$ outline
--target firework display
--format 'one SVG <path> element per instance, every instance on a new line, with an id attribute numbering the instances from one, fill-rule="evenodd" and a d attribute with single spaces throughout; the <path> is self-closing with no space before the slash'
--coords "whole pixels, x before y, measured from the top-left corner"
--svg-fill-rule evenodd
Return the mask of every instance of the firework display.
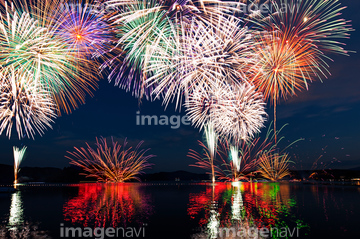
<path id="1" fill-rule="evenodd" d="M 109 0 L 104 2 L 107 8 L 112 10 L 112 15 L 109 19 L 112 24 L 116 27 L 115 33 L 118 39 L 118 55 L 106 62 L 102 67 L 110 67 L 111 71 L 109 76 L 109 80 L 115 79 L 115 84 L 128 91 L 132 91 L 135 96 L 140 98 L 144 97 L 149 98 L 151 94 L 159 95 L 159 89 L 154 81 L 158 81 L 164 77 L 161 70 L 158 72 L 149 72 L 146 68 L 151 61 L 160 61 L 162 65 L 171 62 L 169 59 L 165 62 L 161 62 L 165 59 L 157 53 L 157 50 L 163 51 L 173 47 L 177 51 L 187 50 L 185 48 L 179 49 L 180 45 L 187 45 L 189 42 L 180 42 L 179 38 L 191 40 L 192 36 L 186 37 L 194 32 L 184 29 L 189 28 L 193 25 L 194 21 L 199 24 L 205 23 L 206 26 L 217 26 L 220 19 L 223 19 L 223 15 L 229 16 L 234 13 L 239 11 L 238 6 L 242 4 L 236 1 L 202 0 L 179 1 L 175 0 L 160 0 L 162 1 L 150 0 L 145 1 L 137 0 L 131 1 L 113 0 Z M 166 77 L 168 82 L 164 87 L 164 82 L 160 87 L 161 92 L 167 89 L 172 81 L 177 80 L 172 77 Z M 172 58 L 175 52 L 171 51 L 167 58 Z M 154 74 L 156 75 L 155 79 L 146 79 Z M 165 100 L 172 97 L 172 95 L 166 95 Z M 169 64 L 168 67 L 173 68 Z"/>
<path id="2" fill-rule="evenodd" d="M 84 171 L 84 175 L 95 178 L 101 182 L 122 182 L 132 180 L 140 181 L 138 176 L 143 173 L 144 169 L 150 168 L 150 164 L 146 161 L 155 156 L 151 155 L 145 155 L 148 150 L 139 150 L 143 142 L 141 142 L 133 149 L 130 147 L 126 149 L 127 143 L 126 138 L 123 146 L 113 140 L 111 145 L 108 144 L 105 138 L 100 139 L 96 138 L 96 148 L 91 148 L 87 143 L 87 148 L 74 148 L 75 152 L 67 152 L 71 155 L 66 157 L 71 160 L 71 164 L 81 167 Z"/>
<path id="3" fill-rule="evenodd" d="M 357 199 L 360 191 L 360 168 L 356 160 L 359 156 L 356 126 L 359 105 L 358 58 L 350 57 L 360 45 L 350 35 L 359 22 L 356 16 L 360 1 L 347 1 L 350 7 L 347 11 L 341 0 L 0 0 L 0 137 L 4 140 L 0 176 L 0 196 L 1 211 L 0 238 L 108 237 L 181 238 L 356 238 L 359 208 Z M 287 124 L 294 127 L 287 132 L 282 131 Z M 354 17 L 354 23 L 345 18 Z"/>
<path id="4" fill-rule="evenodd" d="M 197 161 L 189 166 L 198 167 L 214 174 L 218 180 L 228 182 L 236 182 L 240 180 L 245 181 L 250 181 L 255 177 L 259 176 L 268 179 L 272 177 L 271 180 L 276 181 L 281 179 L 287 175 L 290 158 L 288 154 L 284 153 L 289 147 L 302 140 L 300 139 L 292 142 L 281 150 L 278 144 L 282 142 L 285 138 L 280 136 L 276 144 L 275 141 L 275 136 L 279 136 L 286 124 L 276 132 L 270 127 L 264 136 L 257 135 L 249 141 L 242 141 L 236 144 L 231 144 L 226 140 L 219 141 L 218 143 L 210 148 L 210 145 L 207 143 L 208 139 L 208 125 L 205 129 L 205 142 L 198 141 L 200 146 L 203 150 L 203 153 L 199 153 L 191 148 L 187 156 Z M 277 172 L 281 172 L 281 177 L 276 176 L 267 176 L 271 173 L 277 176 Z M 285 161 L 279 160 L 283 158 L 283 156 Z"/>
<path id="5" fill-rule="evenodd" d="M 242 10 L 244 6 L 248 7 L 263 1 L 179 0 L 107 0 L 103 1 L 89 0 L 58 0 L 30 1 L 20 0 L 8 1 L 0 0 L 0 134 L 5 133 L 10 139 L 15 127 L 19 138 L 34 138 L 36 134 L 41 135 L 62 112 L 69 113 L 85 101 L 86 95 L 91 95 L 97 86 L 96 81 L 103 76 L 139 99 L 161 99 L 166 107 L 173 102 L 177 110 L 184 106 L 187 114 L 195 127 L 205 130 L 208 162 L 211 168 L 213 183 L 218 170 L 214 164 L 217 155 L 218 141 L 230 150 L 231 168 L 236 180 L 242 172 L 254 167 L 246 168 L 247 162 L 244 144 L 251 143 L 264 126 L 268 116 L 265 110 L 266 102 L 274 105 L 274 147 L 277 147 L 276 110 L 277 104 L 309 86 L 312 81 L 325 78 L 330 74 L 328 54 L 349 55 L 339 40 L 348 38 L 352 28 L 349 21 L 339 17 L 344 9 L 338 0 L 308 0 L 290 1 L 284 0 L 270 1 L 267 13 L 252 10 L 247 13 Z M 139 150 L 140 144 L 134 151 L 124 150 L 116 143 L 109 147 L 105 139 L 97 140 L 97 150 L 90 147 L 77 149 L 71 155 L 79 160 L 72 159 L 71 163 L 81 167 L 91 176 L 101 181 L 122 182 L 126 180 L 137 179 L 136 174 L 149 167 L 147 160 L 153 156 L 145 156 L 146 151 Z M 286 175 L 286 171 L 275 176 L 265 171 L 281 166 L 277 171 L 287 167 L 288 156 L 269 153 L 262 154 L 261 167 L 264 176 L 276 181 Z"/>
<path id="6" fill-rule="evenodd" d="M 66 42 L 58 38 L 55 34 L 56 25 L 47 25 L 54 22 L 47 20 L 43 20 L 49 18 L 59 7 L 57 1 L 49 2 L 47 0 L 48 5 L 35 6 L 31 9 L 21 8 L 25 3 L 19 6 L 12 4 L 4 3 L 0 4 L 1 13 L 0 22 L 0 42 L 1 50 L 0 61 L 1 67 L 0 71 L 3 72 L 13 69 L 20 75 L 27 74 L 26 72 L 30 72 L 33 76 L 33 81 L 41 87 L 49 91 L 56 105 L 58 115 L 61 109 L 68 113 L 80 103 L 84 103 L 85 95 L 91 92 L 90 90 L 96 86 L 93 78 L 83 78 L 83 72 L 76 69 L 77 62 L 77 58 L 74 52 L 68 49 Z"/>

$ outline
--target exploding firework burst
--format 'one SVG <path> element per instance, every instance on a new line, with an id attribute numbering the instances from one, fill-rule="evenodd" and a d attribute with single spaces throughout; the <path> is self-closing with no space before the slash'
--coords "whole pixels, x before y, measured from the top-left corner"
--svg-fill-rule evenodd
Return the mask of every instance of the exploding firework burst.
<path id="1" fill-rule="evenodd" d="M 297 90 L 307 88 L 307 84 L 312 80 L 314 76 L 320 77 L 319 73 L 326 69 L 325 65 L 318 62 L 315 56 L 320 52 L 318 51 L 314 52 L 311 44 L 302 44 L 298 37 L 273 31 L 258 38 L 258 43 L 253 49 L 255 50 L 257 57 L 257 61 L 254 67 L 257 71 L 250 80 L 256 87 L 259 90 L 263 93 L 266 100 L 271 100 L 275 105 L 281 98 L 285 99 L 291 95 L 295 95 Z"/>
<path id="2" fill-rule="evenodd" d="M 239 10 L 238 6 L 242 4 L 234 1 L 200 0 L 186 1 L 170 0 L 158 1 L 150 0 L 144 1 L 136 0 L 132 1 L 110 0 L 105 3 L 109 8 L 116 9 L 112 18 L 113 25 L 117 28 L 116 32 L 119 39 L 118 45 L 121 49 L 119 56 L 112 59 L 106 63 L 103 67 L 109 66 L 112 71 L 109 80 L 115 78 L 115 84 L 129 91 L 131 88 L 136 97 L 148 96 L 155 92 L 157 96 L 172 87 L 164 84 L 157 89 L 157 84 L 160 78 L 164 76 L 164 67 L 157 73 L 157 77 L 147 80 L 153 73 L 151 69 L 145 69 L 149 63 L 148 61 L 155 61 L 158 57 L 162 58 L 159 54 L 153 55 L 155 51 L 160 49 L 160 52 L 174 47 L 177 52 L 179 39 L 184 32 L 184 28 L 188 28 L 194 21 L 205 26 L 211 26 L 215 29 L 219 25 L 219 21 L 225 19 L 224 15 L 228 16 Z M 166 53 L 173 57 L 173 52 Z M 172 98 L 169 94 L 164 99 Z M 157 68 L 154 65 L 152 69 Z M 169 61 L 163 63 L 167 64 Z"/>
<path id="3" fill-rule="evenodd" d="M 216 117 L 213 112 L 225 110 L 224 102 L 221 102 L 222 98 L 226 94 L 230 93 L 227 87 L 223 87 L 222 88 L 220 84 L 219 87 L 207 88 L 199 86 L 194 89 L 185 103 L 186 110 L 187 114 L 195 127 L 199 127 L 201 130 L 208 122 L 212 122 L 213 117 Z"/>
<path id="4" fill-rule="evenodd" d="M 274 127 L 276 131 L 276 105 L 281 98 L 285 99 L 290 95 L 295 95 L 297 91 L 308 87 L 308 83 L 316 79 L 321 79 L 330 74 L 326 61 L 330 58 L 324 54 L 329 53 L 345 54 L 349 53 L 343 48 L 343 44 L 337 40 L 349 37 L 349 32 L 353 30 L 349 22 L 338 17 L 345 7 L 341 7 L 338 0 L 330 0 L 326 1 L 316 0 L 305 0 L 293 1 L 281 0 L 279 1 L 272 1 L 268 16 L 259 16 L 255 22 L 259 23 L 260 29 L 264 30 L 270 33 L 271 37 L 264 37 L 259 41 L 264 44 L 259 44 L 257 49 L 259 56 L 259 69 L 252 79 L 254 84 L 274 106 Z"/>
<path id="5" fill-rule="evenodd" d="M 266 120 L 265 104 L 261 93 L 256 92 L 254 86 L 245 83 L 240 85 L 235 85 L 219 84 L 217 88 L 213 89 L 207 89 L 200 87 L 191 95 L 190 95 L 187 103 L 189 119 L 192 120 L 193 124 L 201 126 L 204 125 L 204 121 L 211 121 L 217 133 L 224 138 L 234 142 L 238 142 L 252 137 L 263 127 Z"/>
<path id="6" fill-rule="evenodd" d="M 77 52 L 80 59 L 89 59 L 96 60 L 96 58 L 102 56 L 111 49 L 109 43 L 113 40 L 111 29 L 105 18 L 106 16 L 103 12 L 95 10 L 100 8 L 98 7 L 91 2 L 85 1 L 84 3 L 80 1 L 73 4 L 69 3 L 62 4 L 61 10 L 55 18 L 57 19 L 56 35 L 67 44 L 69 48 Z"/>
<path id="7" fill-rule="evenodd" d="M 2 71 L 0 75 L 0 134 L 6 131 L 6 135 L 10 138 L 12 133 L 13 125 L 15 125 L 19 139 L 24 137 L 33 138 L 36 133 L 42 135 L 47 127 L 51 128 L 52 119 L 56 117 L 55 110 L 56 108 L 51 96 L 48 91 L 41 87 L 34 81 L 34 77 L 31 73 L 21 74 L 21 75 L 14 70 L 7 72 Z"/>
<path id="8" fill-rule="evenodd" d="M 139 180 L 138 175 L 143 173 L 143 170 L 150 168 L 150 164 L 146 161 L 155 156 L 151 155 L 145 155 L 148 150 L 139 150 L 143 142 L 140 142 L 135 149 L 129 148 L 126 149 L 127 142 L 125 139 L 123 147 L 112 139 L 112 146 L 108 145 L 105 138 L 97 139 L 96 137 L 96 148 L 91 148 L 87 143 L 87 148 L 74 148 L 75 152 L 67 152 L 72 156 L 65 156 L 72 161 L 69 162 L 72 164 L 81 167 L 87 177 L 92 177 L 101 182 L 123 182 L 131 180 Z"/>
<path id="9" fill-rule="evenodd" d="M 289 155 L 287 154 L 279 155 L 281 154 L 275 153 L 270 154 L 268 153 L 264 153 L 260 158 L 259 169 L 261 176 L 270 180 L 273 181 L 281 180 L 283 178 L 289 175 L 290 175 L 289 167 L 290 159 Z"/>
<path id="10" fill-rule="evenodd" d="M 345 54 L 349 53 L 343 47 L 344 44 L 336 40 L 339 40 L 349 38 L 349 32 L 353 31 L 350 22 L 339 17 L 341 13 L 346 7 L 342 7 L 339 0 L 303 0 L 295 1 L 282 0 L 278 1 L 273 1 L 272 4 L 274 14 L 270 14 L 268 17 L 264 18 L 261 22 L 262 27 L 267 30 L 271 30 L 274 28 L 282 33 L 299 37 L 304 44 L 308 43 L 316 46 L 320 51 L 341 54 Z"/>
<path id="11" fill-rule="evenodd" d="M 113 17 L 109 18 L 115 29 L 114 31 L 118 40 L 117 46 L 111 51 L 115 56 L 106 61 L 102 66 L 102 69 L 109 67 L 110 69 L 109 81 L 115 80 L 115 84 L 127 91 L 132 91 L 134 96 L 140 98 L 145 97 L 149 99 L 152 89 L 147 87 L 145 83 L 146 75 L 143 70 L 146 65 L 145 55 L 149 55 L 149 46 L 156 46 L 165 44 L 162 39 L 169 37 L 172 32 L 171 29 L 172 24 L 163 11 L 157 11 L 156 6 L 158 5 L 157 1 L 109 1 L 106 3 L 109 8 L 115 8 L 116 10 Z"/>
<path id="12" fill-rule="evenodd" d="M 27 147 L 25 145 L 24 147 L 20 149 L 20 148 L 14 146 L 13 148 L 14 158 L 14 175 L 15 181 L 14 179 L 14 184 L 17 184 L 18 174 L 18 173 L 20 170 L 20 165 L 22 161 L 24 158 Z"/>
<path id="13" fill-rule="evenodd" d="M 242 27 L 241 21 L 235 17 L 227 18 L 223 16 L 216 21 L 216 25 L 207 25 L 200 21 L 194 20 L 187 24 L 182 24 L 181 33 L 173 33 L 173 39 L 168 38 L 166 47 L 151 47 L 152 59 L 149 59 L 147 67 L 144 71 L 151 72 L 151 76 L 147 78 L 147 85 L 157 84 L 153 94 L 158 95 L 165 92 L 164 101 L 166 105 L 171 101 L 176 99 L 176 108 L 181 103 L 183 94 L 187 98 L 188 94 L 198 85 L 206 86 L 216 84 L 217 82 L 238 83 L 246 81 L 246 72 L 255 65 L 254 51 L 251 50 L 255 44 L 252 40 L 251 33 L 247 27 Z"/>
<path id="14" fill-rule="evenodd" d="M 240 12 L 240 6 L 245 5 L 237 1 L 206 0 L 159 0 L 161 1 L 153 0 L 134 0 L 130 1 L 116 0 L 109 0 L 105 2 L 108 7 L 113 8 L 118 8 L 122 9 L 127 8 L 127 12 L 119 12 L 115 13 L 116 18 L 123 19 L 123 20 L 134 19 L 151 14 L 155 12 L 162 13 L 172 21 L 179 24 L 190 21 L 193 19 L 197 19 L 209 25 L 213 24 L 216 25 L 216 21 L 224 14 L 231 16 L 232 14 Z M 148 5 L 145 9 L 136 7 L 140 5 Z"/>
<path id="15" fill-rule="evenodd" d="M 294 36 L 290 34 L 281 33 L 275 30 L 256 37 L 259 43 L 253 48 L 257 57 L 257 61 L 250 71 L 253 75 L 250 74 L 249 81 L 254 84 L 258 91 L 262 92 L 265 99 L 270 101 L 274 106 L 274 128 L 276 132 L 276 107 L 281 98 L 285 99 L 290 96 L 296 95 L 296 92 L 308 87 L 308 83 L 315 77 L 320 77 L 327 72 L 327 67 L 325 63 L 318 60 L 317 55 L 323 54 L 311 45 L 313 44 L 303 44 L 298 36 Z"/>
<path id="16" fill-rule="evenodd" d="M 6 2 L 0 5 L 1 10 L 0 23 L 0 48 L 2 53 L 0 57 L 0 63 L 3 71 L 14 69 L 20 74 L 27 74 L 23 72 L 32 72 L 34 79 L 40 85 L 49 90 L 58 108 L 59 115 L 61 109 L 68 113 L 80 103 L 84 103 L 84 100 L 87 93 L 91 94 L 90 89 L 95 87 L 95 83 L 93 78 L 79 77 L 85 75 L 76 68 L 76 56 L 74 52 L 69 51 L 66 44 L 54 35 L 53 24 L 47 28 L 47 22 L 41 18 L 49 19 L 49 16 L 39 10 L 48 11 L 48 15 L 54 14 L 46 4 L 56 5 L 57 1 L 51 2 L 45 1 L 44 5 L 38 3 L 40 7 L 33 7 L 34 11 L 28 13 L 13 5 L 9 6 Z"/>

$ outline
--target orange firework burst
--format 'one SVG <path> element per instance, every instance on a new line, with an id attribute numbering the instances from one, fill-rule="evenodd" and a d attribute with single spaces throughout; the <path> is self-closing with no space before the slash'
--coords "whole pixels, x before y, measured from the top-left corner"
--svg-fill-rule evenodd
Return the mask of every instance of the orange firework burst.
<path id="1" fill-rule="evenodd" d="M 290 175 L 289 166 L 290 158 L 288 154 L 285 154 L 281 155 L 277 153 L 272 154 L 270 153 L 265 153 L 260 157 L 259 169 L 261 176 L 270 180 L 273 181 L 281 180 L 283 178 L 289 175 Z"/>
<path id="2" fill-rule="evenodd" d="M 308 83 L 315 79 L 320 79 L 329 74 L 328 67 L 326 60 L 331 59 L 325 55 L 326 52 L 347 55 L 348 51 L 343 48 L 343 43 L 336 41 L 349 37 L 349 32 L 353 30 L 349 22 L 344 19 L 339 18 L 341 11 L 346 7 L 341 7 L 338 0 L 300 0 L 296 1 L 280 0 L 278 1 L 271 1 L 271 6 L 268 10 L 273 13 L 266 16 L 260 16 L 260 20 L 256 20 L 262 30 L 269 32 L 271 36 L 261 37 L 260 43 L 257 48 L 259 57 L 259 64 L 252 70 L 259 70 L 252 79 L 253 83 L 262 91 L 266 99 L 270 99 L 274 104 L 274 126 L 276 131 L 276 105 L 280 98 L 286 99 L 289 95 L 295 95 L 296 90 L 300 90 L 308 87 Z"/>
<path id="3" fill-rule="evenodd" d="M 253 74 L 249 79 L 263 95 L 266 100 L 270 100 L 274 105 L 274 129 L 276 132 L 276 106 L 282 97 L 284 99 L 292 95 L 296 95 L 296 90 L 308 89 L 308 83 L 315 77 L 321 78 L 321 75 L 325 75 L 324 71 L 327 71 L 325 62 L 319 60 L 322 53 L 311 44 L 303 42 L 299 37 L 293 35 L 289 32 L 281 32 L 274 30 L 262 36 L 258 36 L 259 44 L 254 46 L 258 60 L 257 65 L 250 67 Z M 276 143 L 276 135 L 275 140 Z"/>
<path id="4" fill-rule="evenodd" d="M 268 30 L 274 27 L 281 32 L 286 34 L 288 33 L 294 36 L 298 36 L 304 42 L 311 44 L 325 53 L 327 52 L 332 53 L 347 55 L 348 51 L 343 48 L 344 43 L 339 42 L 338 40 L 349 38 L 349 32 L 353 31 L 350 21 L 340 18 L 341 12 L 347 7 L 341 6 L 340 0 L 300 0 L 296 1 L 281 0 L 277 1 L 272 1 L 272 8 L 274 13 L 263 19 L 261 23 L 264 29 Z"/>
<path id="5" fill-rule="evenodd" d="M 123 182 L 131 180 L 135 180 L 140 181 L 138 175 L 151 166 L 147 161 L 155 155 L 145 155 L 148 150 L 139 150 L 139 149 L 143 142 L 140 142 L 133 151 L 131 147 L 126 149 L 127 142 L 125 139 L 123 147 L 112 139 L 112 146 L 108 145 L 105 138 L 100 139 L 96 138 L 96 149 L 91 148 L 87 143 L 87 149 L 74 147 L 75 151 L 73 152 L 68 152 L 71 156 L 66 156 L 66 158 L 71 159 L 70 164 L 81 167 L 84 171 L 83 175 L 95 178 L 101 182 Z"/>
<path id="6" fill-rule="evenodd" d="M 318 61 L 318 56 L 322 53 L 313 49 L 312 44 L 305 44 L 296 36 L 290 34 L 281 33 L 273 30 L 271 33 L 263 36 L 259 36 L 259 44 L 255 45 L 255 49 L 258 60 L 257 64 L 252 71 L 257 70 L 251 79 L 252 83 L 263 93 L 266 100 L 270 100 L 275 104 L 282 98 L 286 99 L 290 95 L 295 95 L 297 90 L 307 88 L 308 82 L 312 80 L 315 76 L 320 77 L 319 72 L 323 72 L 326 67 L 325 63 Z"/>

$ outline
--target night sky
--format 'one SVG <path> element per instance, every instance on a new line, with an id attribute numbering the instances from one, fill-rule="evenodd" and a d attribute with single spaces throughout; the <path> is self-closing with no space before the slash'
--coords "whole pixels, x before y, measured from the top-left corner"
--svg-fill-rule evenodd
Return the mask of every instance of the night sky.
<path id="1" fill-rule="evenodd" d="M 150 102 L 144 100 L 140 103 L 130 93 L 115 87 L 113 82 L 109 84 L 105 78 L 99 82 L 99 89 L 95 92 L 93 98 L 88 97 L 85 105 L 81 106 L 70 115 L 64 115 L 55 120 L 53 130 L 49 129 L 42 137 L 36 134 L 35 141 L 28 139 L 18 140 L 16 132 L 10 140 L 4 135 L 0 136 L 0 163 L 7 164 L 13 164 L 12 146 L 28 145 L 27 156 L 21 166 L 52 167 L 64 167 L 69 166 L 69 160 L 64 157 L 67 151 L 72 151 L 73 147 L 84 147 L 86 142 L 93 144 L 96 137 L 113 137 L 121 142 L 127 137 L 129 144 L 134 146 L 141 140 L 145 141 L 143 146 L 151 149 L 151 153 L 158 156 L 152 159 L 153 169 L 146 172 L 151 172 L 185 170 L 195 172 L 202 172 L 202 170 L 187 166 L 195 161 L 187 157 L 188 149 L 200 150 L 196 141 L 202 139 L 202 133 L 191 126 L 182 126 L 178 129 L 173 129 L 169 126 L 146 126 L 136 125 L 136 112 L 140 111 L 140 115 L 165 115 L 169 117 L 173 115 L 185 115 L 184 109 L 180 112 L 174 111 L 175 105 L 169 105 L 165 112 L 160 101 Z M 323 155 L 319 162 L 318 169 L 322 168 L 321 161 L 331 168 L 348 169 L 360 166 L 360 129 L 359 125 L 360 113 L 360 14 L 360 0 L 343 0 L 342 3 L 348 7 L 343 13 L 343 18 L 351 20 L 355 31 L 351 33 L 351 40 L 343 40 L 347 44 L 346 49 L 358 52 L 351 53 L 349 57 L 343 56 L 331 56 L 335 62 L 329 62 L 331 75 L 322 82 L 315 82 L 311 84 L 308 91 L 299 92 L 297 96 L 291 98 L 278 106 L 278 127 L 288 124 L 281 133 L 286 139 L 284 143 L 291 142 L 300 138 L 305 139 L 287 150 L 295 163 L 290 167 L 298 169 L 309 169 L 317 158 Z M 270 125 L 274 109 L 268 105 L 267 111 L 269 116 L 266 126 Z"/>

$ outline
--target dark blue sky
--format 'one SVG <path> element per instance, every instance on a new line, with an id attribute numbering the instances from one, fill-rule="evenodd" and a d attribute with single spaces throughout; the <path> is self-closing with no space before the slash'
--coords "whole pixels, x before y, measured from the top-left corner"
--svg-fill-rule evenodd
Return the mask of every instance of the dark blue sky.
<path id="1" fill-rule="evenodd" d="M 150 161 L 154 164 L 152 172 L 183 170 L 199 172 L 199 169 L 188 167 L 194 161 L 186 156 L 189 149 L 199 149 L 196 142 L 203 137 L 199 130 L 189 126 L 182 126 L 178 129 L 172 129 L 168 126 L 142 126 L 136 125 L 136 111 L 140 110 L 142 115 L 184 115 L 183 111 L 179 113 L 174 111 L 174 105 L 170 105 L 166 111 L 159 101 L 155 102 L 148 102 L 144 100 L 140 106 L 134 97 L 103 79 L 93 98 L 88 97 L 87 102 L 71 114 L 62 116 L 56 120 L 52 130 L 48 130 L 43 137 L 36 136 L 35 141 L 26 139 L 21 141 L 14 137 L 10 140 L 4 135 L 0 136 L 0 163 L 13 164 L 12 148 L 13 144 L 19 146 L 23 144 L 28 146 L 28 155 L 21 166 L 58 167 L 64 167 L 69 165 L 64 155 L 75 147 L 85 146 L 85 142 L 93 143 L 96 137 L 102 136 L 107 137 L 113 136 L 122 141 L 126 136 L 130 144 L 134 145 L 141 140 L 145 140 L 144 147 L 151 148 L 151 153 L 158 156 Z M 329 163 L 335 158 L 339 161 L 330 165 L 331 168 L 351 168 L 360 166 L 360 129 L 359 125 L 360 113 L 360 15 L 360 1 L 348 0 L 342 0 L 343 4 L 349 6 L 343 13 L 343 17 L 353 21 L 353 26 L 356 30 L 352 35 L 350 40 L 345 40 L 348 49 L 359 53 L 350 54 L 350 57 L 340 56 L 332 56 L 334 62 L 329 62 L 332 75 L 322 83 L 317 81 L 310 85 L 309 91 L 304 91 L 278 106 L 278 126 L 289 123 L 282 133 L 290 142 L 300 138 L 305 138 L 287 151 L 293 156 L 294 167 L 298 169 L 308 169 L 320 155 L 324 155 L 319 162 Z M 268 108 L 269 119 L 267 127 L 272 119 L 272 108 Z"/>

